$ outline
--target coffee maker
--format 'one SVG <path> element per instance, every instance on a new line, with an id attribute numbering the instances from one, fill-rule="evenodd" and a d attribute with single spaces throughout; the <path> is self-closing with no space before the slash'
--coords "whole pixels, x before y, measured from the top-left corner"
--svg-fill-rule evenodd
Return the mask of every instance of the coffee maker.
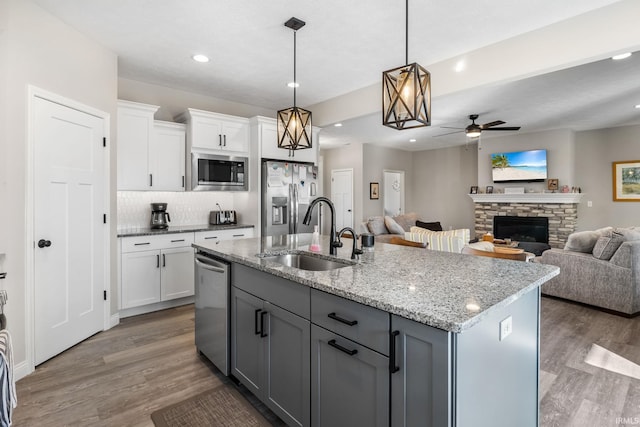
<path id="1" fill-rule="evenodd" d="M 168 212 L 166 212 L 167 207 L 167 203 L 151 203 L 151 220 L 150 224 L 152 229 L 166 229 L 168 226 L 168 222 L 170 222 L 170 217 Z"/>

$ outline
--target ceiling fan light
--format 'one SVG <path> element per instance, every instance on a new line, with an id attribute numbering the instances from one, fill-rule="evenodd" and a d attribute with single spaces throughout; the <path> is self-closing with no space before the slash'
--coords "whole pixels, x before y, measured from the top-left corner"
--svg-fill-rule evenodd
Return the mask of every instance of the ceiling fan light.
<path id="1" fill-rule="evenodd" d="M 478 137 L 481 135 L 481 130 L 479 127 L 475 126 L 470 126 L 465 129 L 466 136 L 471 138 Z"/>

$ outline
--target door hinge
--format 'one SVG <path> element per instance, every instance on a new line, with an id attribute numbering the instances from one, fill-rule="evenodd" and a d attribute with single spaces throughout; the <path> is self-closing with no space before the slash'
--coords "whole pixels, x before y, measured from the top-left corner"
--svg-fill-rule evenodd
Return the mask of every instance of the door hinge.
<path id="1" fill-rule="evenodd" d="M 105 302 L 107 299 L 107 291 L 105 290 L 103 292 L 103 296 Z"/>
<path id="2" fill-rule="evenodd" d="M 107 218 L 106 214 L 103 214 L 103 223 L 106 224 L 107 222 Z"/>
<path id="3" fill-rule="evenodd" d="M 106 137 L 103 137 L 103 147 L 106 147 Z"/>

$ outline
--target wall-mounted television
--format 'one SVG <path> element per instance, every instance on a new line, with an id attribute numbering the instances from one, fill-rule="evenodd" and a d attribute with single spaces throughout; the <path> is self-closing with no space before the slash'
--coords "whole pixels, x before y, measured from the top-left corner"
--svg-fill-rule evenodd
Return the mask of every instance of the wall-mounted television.
<path id="1" fill-rule="evenodd" d="M 547 178 L 547 150 L 528 150 L 524 151 L 491 154 L 492 170 L 493 183 L 522 182 L 544 182 Z"/>

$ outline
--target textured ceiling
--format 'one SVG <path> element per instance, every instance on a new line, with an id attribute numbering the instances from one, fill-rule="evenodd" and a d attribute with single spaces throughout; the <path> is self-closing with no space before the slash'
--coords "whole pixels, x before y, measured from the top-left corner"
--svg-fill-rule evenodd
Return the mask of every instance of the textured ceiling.
<path id="1" fill-rule="evenodd" d="M 233 1 L 213 0 L 31 0 L 58 18 L 118 54 L 120 77 L 156 84 L 275 110 L 291 106 L 293 93 L 286 85 L 293 77 L 293 33 L 283 23 L 293 16 L 308 22 L 297 34 L 298 51 L 298 106 L 312 105 L 380 82 L 382 71 L 405 63 L 405 2 L 398 0 L 237 0 Z M 546 0 L 524 1 L 502 0 L 459 0 L 435 1 L 413 0 L 409 2 L 409 61 L 428 65 L 612 4 L 616 0 Z M 431 129 L 415 132 L 418 143 L 401 148 L 421 149 L 460 143 L 459 136 L 428 138 L 439 133 L 438 125 L 466 125 L 464 117 L 472 113 L 481 113 L 480 123 L 499 119 L 534 130 L 533 125 L 554 126 L 566 114 L 573 116 L 583 129 L 594 119 L 583 107 L 591 102 L 590 97 L 611 103 L 622 96 L 620 88 L 607 86 L 608 92 L 583 94 L 581 88 L 594 83 L 590 72 L 575 76 L 552 74 L 549 79 L 484 88 L 435 99 L 433 108 L 440 112 Z M 363 117 L 351 121 L 340 129 L 324 129 L 320 143 L 334 144 L 355 141 L 394 145 L 409 135 L 381 127 L 379 118 Z M 189 58 L 195 53 L 207 54 L 212 60 L 200 65 Z M 564 96 L 547 99 L 542 92 L 564 90 Z M 544 111 L 532 111 L 541 105 L 546 105 Z M 628 120 L 621 116 L 616 122 Z"/>

